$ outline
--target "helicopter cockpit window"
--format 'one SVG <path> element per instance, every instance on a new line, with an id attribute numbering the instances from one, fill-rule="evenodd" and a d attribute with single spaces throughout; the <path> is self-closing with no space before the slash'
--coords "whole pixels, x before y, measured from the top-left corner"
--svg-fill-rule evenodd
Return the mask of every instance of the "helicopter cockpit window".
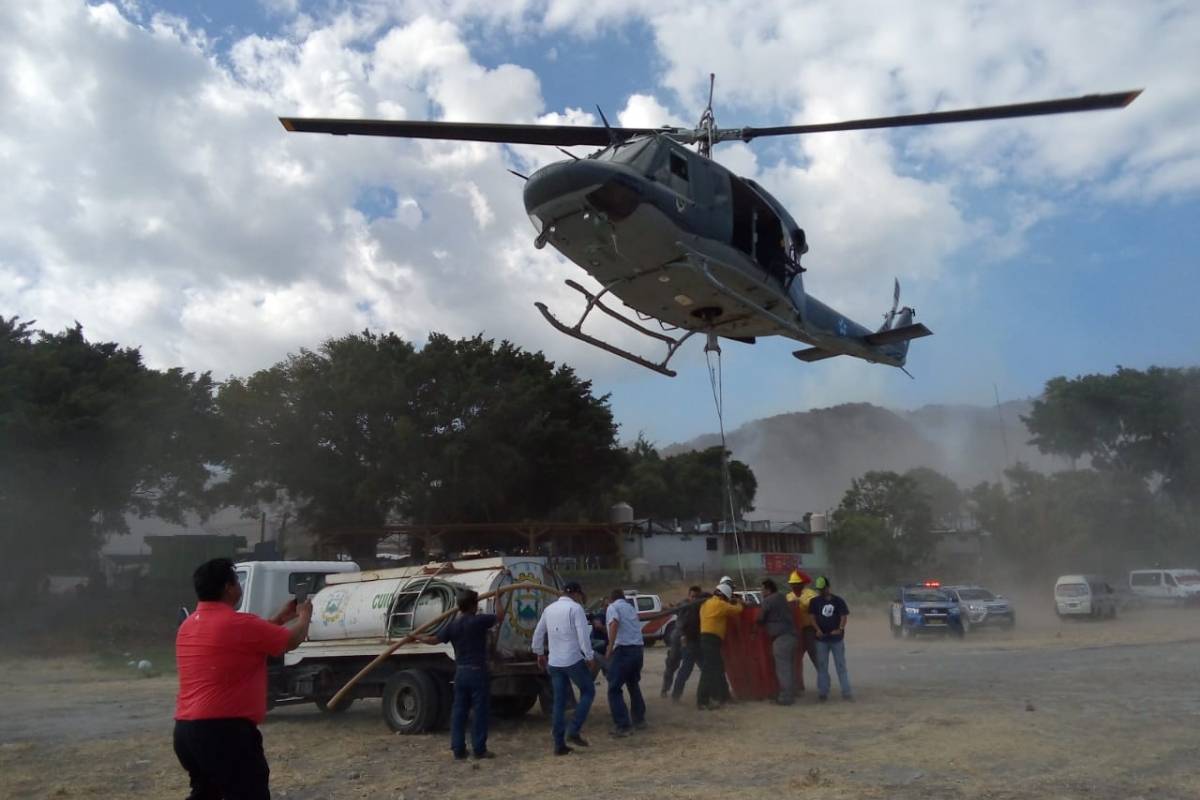
<path id="1" fill-rule="evenodd" d="M 670 155 L 670 161 L 669 166 L 671 174 L 679 178 L 684 181 L 688 181 L 688 163 L 686 157 L 673 151 Z"/>

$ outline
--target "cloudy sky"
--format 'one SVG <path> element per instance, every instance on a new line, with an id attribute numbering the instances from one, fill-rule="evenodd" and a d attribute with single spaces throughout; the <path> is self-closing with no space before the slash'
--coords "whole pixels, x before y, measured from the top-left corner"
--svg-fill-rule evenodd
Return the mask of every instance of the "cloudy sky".
<path id="1" fill-rule="evenodd" d="M 676 379 L 660 377 L 554 333 L 532 308 L 540 298 L 569 318 L 578 303 L 561 281 L 586 275 L 548 249 L 536 251 L 513 168 L 525 171 L 560 157 L 553 150 L 286 134 L 275 117 L 297 115 L 593 124 L 596 104 L 626 125 L 693 124 L 703 106 L 709 71 L 717 73 L 716 118 L 724 127 L 815 122 L 1145 88 L 1145 94 L 1124 111 L 891 132 L 841 133 L 718 148 L 718 158 L 779 196 L 809 235 L 807 287 L 816 295 L 869 325 L 889 306 L 892 277 L 936 336 L 914 344 L 908 366 L 917 378 L 846 358 L 802 365 L 784 340 L 725 346 L 727 423 L 850 400 L 911 407 L 930 402 L 991 402 L 995 383 L 1003 399 L 1035 394 L 1048 377 L 1131 366 L 1194 364 L 1200 348 L 1196 306 L 1200 283 L 1200 5 L 1191 2 L 919 3 L 810 3 L 793 0 L 461 0 L 192 2 L 41 0 L 0 6 L 0 311 L 56 330 L 79 320 L 90 337 L 139 346 L 151 364 L 242 376 L 331 336 L 371 327 L 423 341 L 430 330 L 505 338 L 573 365 L 611 399 L 626 439 L 642 431 L 663 444 L 715 428 L 701 343 L 680 354 Z"/>

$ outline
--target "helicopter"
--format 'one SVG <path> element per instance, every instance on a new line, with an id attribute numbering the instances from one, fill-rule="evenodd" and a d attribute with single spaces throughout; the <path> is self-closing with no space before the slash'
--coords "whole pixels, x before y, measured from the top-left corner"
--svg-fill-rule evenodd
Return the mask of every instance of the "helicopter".
<path id="1" fill-rule="evenodd" d="M 709 101 L 695 129 L 613 127 L 598 107 L 601 126 L 578 126 L 280 117 L 286 131 L 556 146 L 568 157 L 527 175 L 508 170 L 524 180 L 524 206 L 536 230 L 535 248 L 549 244 L 599 282 L 599 292 L 568 278 L 565 284 L 585 297 L 585 308 L 573 326 L 560 321 L 541 301 L 534 305 L 556 330 L 668 377 L 677 375 L 668 365 L 679 348 L 697 332 L 707 335 L 706 350 L 719 352 L 719 337 L 753 345 L 759 337 L 783 336 L 808 345 L 792 354 L 806 363 L 843 355 L 904 369 L 910 341 L 933 333 L 923 324 L 914 322 L 915 310 L 899 306 L 900 284 L 895 278 L 891 307 L 875 331 L 852 320 L 805 291 L 801 258 L 809 250 L 805 233 L 780 202 L 754 180 L 738 176 L 711 158 L 714 145 L 727 141 L 747 142 L 763 137 L 918 126 L 1123 108 L 1135 100 L 1142 90 L 994 106 L 826 123 L 757 128 L 720 128 L 712 108 L 715 76 L 710 74 Z M 597 309 L 666 349 L 662 359 L 651 360 L 583 331 L 584 322 Z M 636 314 L 632 319 L 604 302 L 610 293 Z M 582 158 L 563 148 L 592 145 L 601 148 Z"/>

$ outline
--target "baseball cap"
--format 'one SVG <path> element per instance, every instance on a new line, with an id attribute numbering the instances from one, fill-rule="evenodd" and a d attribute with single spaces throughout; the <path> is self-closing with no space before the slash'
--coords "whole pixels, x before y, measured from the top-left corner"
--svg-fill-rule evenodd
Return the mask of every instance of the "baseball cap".
<path id="1" fill-rule="evenodd" d="M 821 590 L 826 588 L 830 586 L 830 583 L 827 577 L 823 576 L 818 576 L 814 584 L 814 588 Z"/>

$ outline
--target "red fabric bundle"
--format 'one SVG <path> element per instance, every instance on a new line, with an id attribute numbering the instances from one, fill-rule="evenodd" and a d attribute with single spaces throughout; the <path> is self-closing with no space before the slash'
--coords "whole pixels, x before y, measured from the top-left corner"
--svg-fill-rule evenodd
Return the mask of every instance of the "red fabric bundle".
<path id="1" fill-rule="evenodd" d="M 775 697 L 780 689 L 775 675 L 771 642 L 757 621 L 759 607 L 747 606 L 739 616 L 730 621 L 722 647 L 726 673 L 734 697 L 739 700 L 762 700 Z M 797 690 L 803 690 L 803 663 L 805 655 L 798 636 L 796 654 Z M 793 603 L 792 610 L 799 631 L 800 616 L 798 610 Z"/>

